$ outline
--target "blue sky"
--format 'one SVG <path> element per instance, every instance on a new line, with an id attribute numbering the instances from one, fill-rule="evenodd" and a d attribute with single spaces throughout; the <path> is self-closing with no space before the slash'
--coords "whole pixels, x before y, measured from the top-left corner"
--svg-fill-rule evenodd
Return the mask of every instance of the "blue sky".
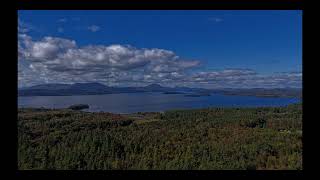
<path id="1" fill-rule="evenodd" d="M 196 65 L 188 70 L 174 69 L 169 73 L 188 73 L 188 78 L 195 79 L 200 72 L 211 73 L 211 78 L 207 79 L 216 83 L 201 83 L 207 87 L 215 87 L 220 79 L 215 81 L 213 72 L 222 73 L 226 70 L 248 70 L 253 71 L 259 76 L 274 77 L 281 73 L 293 74 L 293 72 L 301 73 L 302 69 L 302 11 L 267 11 L 263 10 L 251 11 L 224 11 L 218 10 L 200 11 L 100 11 L 18 11 L 20 34 L 26 35 L 31 38 L 33 43 L 44 42 L 45 37 L 66 39 L 75 41 L 78 49 L 89 46 L 103 46 L 107 47 L 112 45 L 129 46 L 134 48 L 131 53 L 141 49 L 160 49 L 172 52 L 182 61 L 198 61 Z M 24 57 L 20 71 L 27 72 L 26 67 L 37 64 L 39 68 L 44 68 L 30 58 Z M 129 73 L 131 77 L 136 68 L 132 68 L 118 73 Z M 139 61 L 144 68 L 149 64 L 144 60 Z M 23 85 L 35 84 L 28 79 Z M 109 76 L 109 80 L 100 81 L 108 84 L 112 84 Z M 129 84 L 125 81 L 114 85 L 124 85 Z M 112 69 L 103 69 L 109 73 L 114 70 L 115 65 Z M 190 86 L 196 86 L 195 82 L 191 82 Z M 82 60 L 79 64 L 84 64 L 86 60 Z M 98 80 L 103 79 L 100 73 Z M 108 59 L 104 62 L 110 62 L 110 55 Z M 113 82 L 121 82 L 121 80 L 113 80 Z M 44 74 L 50 74 L 48 69 Z M 147 83 L 140 79 L 143 85 Z M 48 78 L 45 82 L 52 82 Z M 57 77 L 54 81 L 60 82 Z M 171 61 L 166 55 L 166 60 Z M 173 64 L 169 61 L 166 65 Z M 119 62 L 125 61 L 119 58 Z M 160 73 L 168 73 L 167 70 Z M 243 84 L 245 88 L 249 84 Z M 145 76 L 147 71 L 143 70 Z M 21 76 L 21 81 L 25 78 Z"/>

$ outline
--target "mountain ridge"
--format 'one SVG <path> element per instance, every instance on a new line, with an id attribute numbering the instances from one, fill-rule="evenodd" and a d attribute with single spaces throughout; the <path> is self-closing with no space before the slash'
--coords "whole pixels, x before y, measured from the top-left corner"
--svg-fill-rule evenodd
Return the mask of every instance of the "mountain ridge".
<path id="1" fill-rule="evenodd" d="M 29 87 L 26 87 L 18 89 L 18 96 L 59 96 L 82 95 L 97 95 L 106 94 L 127 93 L 150 92 L 161 92 L 166 94 L 183 93 L 208 93 L 206 94 L 214 93 L 218 93 L 226 95 L 258 96 L 269 97 L 295 97 L 302 98 L 302 89 L 296 88 L 276 88 L 272 89 L 260 88 L 234 89 L 236 88 L 214 89 L 197 88 L 185 87 L 165 87 L 155 83 L 140 87 L 115 87 L 107 86 L 103 84 L 95 82 L 91 82 L 87 83 L 61 84 L 58 83 L 54 84 L 41 84 Z"/>

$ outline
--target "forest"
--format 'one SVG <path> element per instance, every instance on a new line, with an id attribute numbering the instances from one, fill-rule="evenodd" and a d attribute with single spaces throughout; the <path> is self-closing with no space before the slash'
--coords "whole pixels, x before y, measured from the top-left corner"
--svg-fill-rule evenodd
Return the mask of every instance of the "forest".
<path id="1" fill-rule="evenodd" d="M 302 103 L 280 107 L 236 108 L 212 108 L 189 110 L 174 110 L 163 112 L 142 112 L 131 114 L 115 114 L 104 112 L 87 112 L 69 109 L 19 108 L 17 125 L 18 135 L 18 170 L 38 169 L 73 170 L 267 170 L 302 170 Z"/>

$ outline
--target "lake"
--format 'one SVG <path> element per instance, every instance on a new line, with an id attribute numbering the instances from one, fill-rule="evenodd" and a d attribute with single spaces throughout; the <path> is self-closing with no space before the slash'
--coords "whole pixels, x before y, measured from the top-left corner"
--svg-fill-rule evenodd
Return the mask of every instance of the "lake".
<path id="1" fill-rule="evenodd" d="M 146 112 L 158 112 L 175 109 L 189 109 L 213 107 L 250 107 L 283 106 L 294 103 L 300 102 L 300 98 L 281 98 L 246 96 L 242 96 L 215 94 L 211 94 L 211 96 L 191 97 L 185 97 L 184 94 L 173 94 L 151 93 L 123 93 L 119 94 L 92 95 L 70 96 L 30 96 L 18 97 L 18 107 L 29 107 L 60 108 L 65 108 L 74 104 L 87 104 L 91 107 L 86 111 L 94 112 L 105 111 L 103 112 L 123 113 Z"/>

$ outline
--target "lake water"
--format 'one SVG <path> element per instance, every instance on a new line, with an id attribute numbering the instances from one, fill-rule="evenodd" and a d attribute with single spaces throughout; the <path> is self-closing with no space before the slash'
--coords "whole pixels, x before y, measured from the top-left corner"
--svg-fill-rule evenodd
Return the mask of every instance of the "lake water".
<path id="1" fill-rule="evenodd" d="M 278 106 L 283 106 L 301 101 L 297 98 L 277 98 L 265 97 L 243 96 L 231 96 L 219 94 L 212 94 L 211 96 L 193 97 L 185 97 L 184 94 L 173 94 L 151 93 L 122 93 L 120 94 L 92 95 L 72 96 L 40 96 L 18 97 L 18 107 L 34 107 L 57 108 L 65 108 L 74 104 L 87 104 L 91 107 L 86 111 L 95 112 L 102 111 L 106 112 L 121 113 L 148 112 L 157 112 L 174 109 L 189 109 L 213 107 L 255 107 Z"/>

